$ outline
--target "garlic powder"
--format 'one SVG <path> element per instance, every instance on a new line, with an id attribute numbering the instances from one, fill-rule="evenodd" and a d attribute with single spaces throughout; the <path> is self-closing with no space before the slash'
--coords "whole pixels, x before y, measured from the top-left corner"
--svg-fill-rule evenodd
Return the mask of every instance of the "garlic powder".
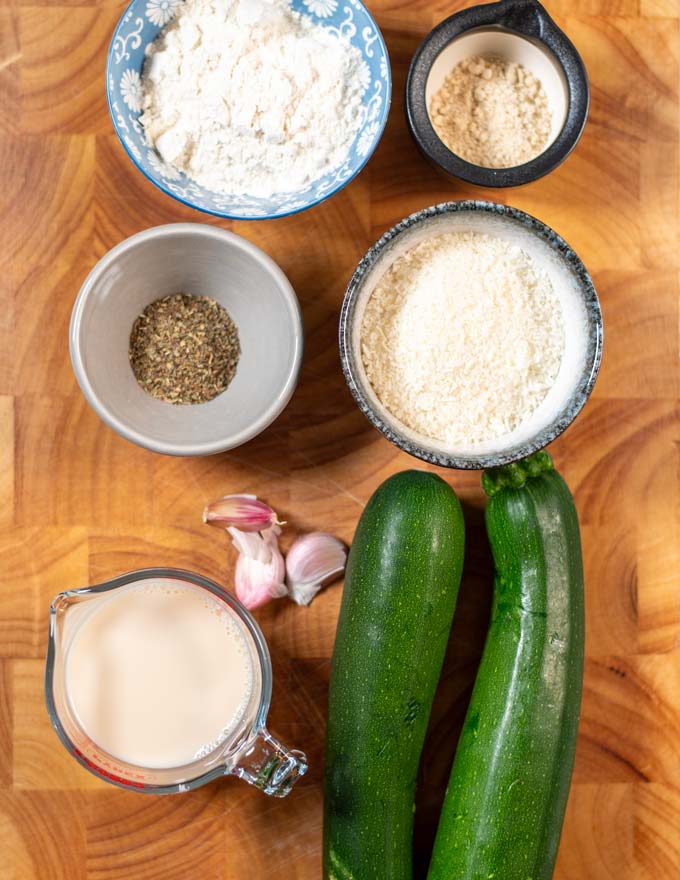
<path id="1" fill-rule="evenodd" d="M 547 95 L 540 81 L 521 64 L 495 57 L 473 56 L 458 63 L 432 98 L 429 110 L 435 131 L 448 148 L 466 161 L 482 167 L 495 168 L 513 167 L 534 159 L 547 148 L 552 125 L 552 116 Z"/>

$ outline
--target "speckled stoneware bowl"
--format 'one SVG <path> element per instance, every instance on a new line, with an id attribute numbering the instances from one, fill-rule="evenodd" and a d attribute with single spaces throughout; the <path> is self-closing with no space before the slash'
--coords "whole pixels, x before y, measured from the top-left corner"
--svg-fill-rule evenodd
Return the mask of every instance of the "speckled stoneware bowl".
<path id="1" fill-rule="evenodd" d="M 601 361 L 603 342 L 603 322 L 598 297 L 588 273 L 580 259 L 563 239 L 547 225 L 520 210 L 500 204 L 482 201 L 460 201 L 440 204 L 412 214 L 387 231 L 369 250 L 358 265 L 348 285 L 340 315 L 339 340 L 341 363 L 348 386 L 360 409 L 372 424 L 402 450 L 435 465 L 465 469 L 479 469 L 503 465 L 520 459 L 546 446 L 565 430 L 584 406 L 595 384 Z M 549 274 L 565 314 L 572 323 L 578 321 L 579 333 L 569 332 L 569 324 L 565 321 L 565 348 L 560 369 L 552 389 L 528 421 L 500 440 L 466 448 L 454 449 L 409 429 L 382 405 L 366 377 L 360 350 L 360 333 L 365 307 L 376 285 L 390 265 L 401 255 L 426 239 L 446 232 L 478 232 L 501 238 L 519 246 Z"/>
<path id="2" fill-rule="evenodd" d="M 419 47 L 411 63 L 406 86 L 406 107 L 409 126 L 414 139 L 427 159 L 445 174 L 485 187 L 505 187 L 525 184 L 544 176 L 563 162 L 578 143 L 587 119 L 589 104 L 589 85 L 586 69 L 576 48 L 537 0 L 503 0 L 499 2 L 469 7 L 449 17 L 434 28 Z M 474 55 L 494 55 L 525 66 L 541 81 L 552 110 L 552 125 L 547 146 L 542 153 L 530 161 L 510 168 L 487 168 L 470 163 L 454 153 L 441 141 L 432 124 L 428 110 L 431 100 L 455 65 Z"/>
<path id="3" fill-rule="evenodd" d="M 291 0 L 291 7 L 328 30 L 346 39 L 360 50 L 363 56 L 366 88 L 360 113 L 360 127 L 347 159 L 341 167 L 311 183 L 302 190 L 276 194 L 270 198 L 259 198 L 240 193 L 227 194 L 214 192 L 199 185 L 163 162 L 157 152 L 148 146 L 139 120 L 140 112 L 141 75 L 146 48 L 173 17 L 182 4 L 181 0 L 133 0 L 117 24 L 108 52 L 106 71 L 107 98 L 114 127 L 123 146 L 137 168 L 161 190 L 181 202 L 204 212 L 234 219 L 270 219 L 302 211 L 328 198 L 345 186 L 359 173 L 369 159 L 381 137 L 387 120 L 391 98 L 391 73 L 387 50 L 379 28 L 361 0 Z"/>

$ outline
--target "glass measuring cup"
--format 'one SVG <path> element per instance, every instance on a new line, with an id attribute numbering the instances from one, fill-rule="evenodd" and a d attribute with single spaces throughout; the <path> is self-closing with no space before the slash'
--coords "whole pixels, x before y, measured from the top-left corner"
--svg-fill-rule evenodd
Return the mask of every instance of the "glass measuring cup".
<path id="1" fill-rule="evenodd" d="M 66 591 L 57 595 L 50 606 L 50 625 L 45 680 L 46 704 L 51 721 L 64 746 L 79 763 L 99 778 L 125 789 L 146 793 L 167 794 L 189 791 L 226 774 L 238 776 L 268 794 L 279 797 L 287 795 L 293 785 L 307 770 L 307 761 L 303 752 L 286 750 L 266 729 L 266 720 L 272 692 L 272 667 L 267 645 L 258 624 L 240 602 L 209 579 L 189 571 L 167 568 L 151 568 L 131 572 L 95 586 Z M 245 628 L 253 661 L 255 679 L 248 707 L 242 719 L 226 740 L 205 756 L 183 766 L 151 769 L 127 763 L 105 751 L 92 740 L 79 721 L 69 698 L 66 675 L 66 656 L 76 634 L 95 609 L 115 591 L 158 578 L 204 589 L 239 618 Z"/>

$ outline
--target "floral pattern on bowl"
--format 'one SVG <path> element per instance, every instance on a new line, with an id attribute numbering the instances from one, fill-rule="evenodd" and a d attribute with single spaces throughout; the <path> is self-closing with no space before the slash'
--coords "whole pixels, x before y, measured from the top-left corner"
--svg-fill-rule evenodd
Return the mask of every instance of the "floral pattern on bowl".
<path id="1" fill-rule="evenodd" d="M 386 46 L 375 21 L 360 0 L 291 0 L 291 7 L 337 35 L 344 37 L 361 51 L 365 63 L 364 76 L 366 86 L 361 111 L 361 125 L 346 161 L 340 167 L 311 183 L 302 190 L 277 194 L 268 199 L 244 194 L 220 194 L 201 186 L 163 161 L 157 152 L 149 146 L 139 119 L 141 108 L 141 76 L 146 47 L 174 16 L 183 0 L 133 0 L 118 23 L 109 48 L 106 74 L 108 103 L 115 130 L 135 165 L 160 189 L 183 203 L 207 213 L 234 219 L 263 219 L 283 216 L 303 210 L 321 202 L 339 190 L 355 177 L 367 162 L 381 137 L 388 115 L 391 97 L 391 76 Z"/>

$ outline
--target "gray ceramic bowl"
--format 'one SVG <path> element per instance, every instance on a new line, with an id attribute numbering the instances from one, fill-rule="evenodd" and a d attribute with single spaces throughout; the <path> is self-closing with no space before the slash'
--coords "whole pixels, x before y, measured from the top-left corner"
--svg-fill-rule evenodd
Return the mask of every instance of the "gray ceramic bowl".
<path id="1" fill-rule="evenodd" d="M 284 410 L 297 384 L 303 351 L 303 330 L 299 305 L 292 287 L 279 267 L 259 248 L 234 233 L 207 225 L 186 223 L 155 227 L 130 237 L 109 251 L 90 272 L 75 302 L 70 325 L 70 353 L 76 377 L 88 402 L 104 421 L 126 439 L 156 452 L 177 455 L 207 455 L 243 445 L 262 431 Z M 160 297 L 179 292 L 211 296 L 224 306 L 237 324 L 242 350 L 235 378 L 224 392 L 206 404 L 175 406 L 150 397 L 136 382 L 128 358 L 129 337 L 134 320 L 149 303 Z"/>
<path id="2" fill-rule="evenodd" d="M 564 431 L 582 409 L 594 386 L 600 366 L 603 341 L 602 317 L 598 297 L 584 265 L 567 243 L 550 228 L 532 216 L 505 205 L 481 201 L 460 201 L 440 204 L 412 214 L 385 233 L 368 251 L 357 267 L 348 285 L 341 311 L 339 333 L 340 356 L 346 381 L 360 409 L 372 424 L 401 449 L 432 464 L 463 469 L 478 469 L 503 465 L 520 459 L 544 447 Z M 474 447 L 454 449 L 410 429 L 384 408 L 365 375 L 360 349 L 360 331 L 364 310 L 375 286 L 389 266 L 402 254 L 426 238 L 454 231 L 477 231 L 508 240 L 520 246 L 548 272 L 570 321 L 578 321 L 584 333 L 566 333 L 564 358 L 554 386 L 526 425 L 522 425 L 503 440 Z"/>

